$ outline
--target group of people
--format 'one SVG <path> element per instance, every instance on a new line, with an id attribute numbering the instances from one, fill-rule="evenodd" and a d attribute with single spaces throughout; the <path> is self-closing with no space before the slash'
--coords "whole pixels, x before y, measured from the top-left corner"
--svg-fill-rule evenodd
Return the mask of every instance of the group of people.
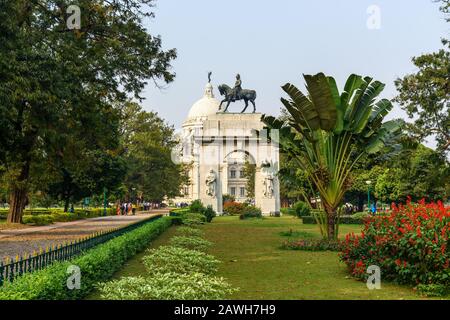
<path id="1" fill-rule="evenodd" d="M 136 205 L 130 202 L 125 202 L 121 203 L 118 203 L 117 208 L 117 215 L 135 215 L 136 213 Z"/>

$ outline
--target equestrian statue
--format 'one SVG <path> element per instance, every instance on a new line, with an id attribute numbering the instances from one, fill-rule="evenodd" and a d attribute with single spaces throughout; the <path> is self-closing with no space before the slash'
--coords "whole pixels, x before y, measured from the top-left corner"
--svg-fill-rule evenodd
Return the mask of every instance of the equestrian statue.
<path id="1" fill-rule="evenodd" d="M 228 102 L 223 112 L 227 112 L 231 102 L 235 102 L 240 100 L 244 100 L 245 104 L 245 108 L 240 112 L 243 113 L 247 110 L 249 103 L 249 100 L 252 104 L 254 109 L 253 112 L 254 114 L 256 111 L 256 107 L 255 103 L 256 97 L 256 91 L 252 90 L 242 89 L 242 82 L 239 74 L 237 74 L 234 89 L 225 84 L 218 85 L 218 89 L 221 95 L 225 97 L 220 103 L 219 110 L 221 110 L 223 102 Z"/>

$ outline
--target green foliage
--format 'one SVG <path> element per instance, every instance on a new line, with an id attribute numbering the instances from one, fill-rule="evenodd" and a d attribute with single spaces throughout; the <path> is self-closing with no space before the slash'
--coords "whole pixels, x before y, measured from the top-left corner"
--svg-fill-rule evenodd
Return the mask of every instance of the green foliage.
<path id="1" fill-rule="evenodd" d="M 88 251 L 84 254 L 68 262 L 57 262 L 42 270 L 26 274 L 18 278 L 13 283 L 5 283 L 0 289 L 0 300 L 64 300 L 81 299 L 91 292 L 97 283 L 108 279 L 132 256 L 146 248 L 147 245 L 170 226 L 171 222 L 170 218 L 164 217 L 146 224 L 130 232 L 111 240 Z M 71 264 L 80 267 L 82 278 L 80 290 L 69 290 L 67 287 L 67 269 Z"/>
<path id="2" fill-rule="evenodd" d="M 292 230 L 280 232 L 280 236 L 284 237 L 295 238 L 310 238 L 314 237 L 314 235 L 308 232 L 304 231 L 294 231 L 291 229 Z"/>
<path id="3" fill-rule="evenodd" d="M 201 200 L 195 200 L 190 204 L 189 209 L 189 211 L 193 213 L 204 213 L 202 212 L 206 209 L 205 208 L 202 203 Z"/>
<path id="4" fill-rule="evenodd" d="M 357 224 L 361 225 L 364 224 L 366 217 L 367 219 L 367 214 L 365 213 L 360 213 L 362 214 L 357 214 L 350 216 L 341 216 L 339 219 L 339 224 Z M 317 220 L 312 216 L 303 216 L 302 219 L 303 224 L 317 224 Z"/>
<path id="5" fill-rule="evenodd" d="M 226 202 L 223 209 L 226 214 L 231 215 L 241 215 L 243 212 L 246 206 L 247 205 L 242 203 L 236 202 Z"/>
<path id="6" fill-rule="evenodd" d="M 206 219 L 206 222 L 210 223 L 211 221 L 212 223 L 213 218 L 216 217 L 216 213 L 213 209 L 212 206 L 208 206 L 204 211 L 203 213 Z"/>
<path id="7" fill-rule="evenodd" d="M 215 277 L 206 275 L 202 273 L 176 274 L 166 273 L 158 273 L 148 277 L 127 277 L 114 281 L 100 285 L 99 287 L 102 293 L 102 298 L 112 300 L 219 300 L 236 291 L 222 278 Z"/>
<path id="8" fill-rule="evenodd" d="M 199 229 L 190 227 L 182 226 L 177 229 L 177 234 L 184 236 L 190 237 L 191 236 L 198 237 L 202 237 L 203 235 L 203 231 Z"/>
<path id="9" fill-rule="evenodd" d="M 101 208 L 86 210 L 88 209 L 77 209 L 72 213 L 65 213 L 61 211 L 61 209 L 52 210 L 32 211 L 30 215 L 26 214 L 23 216 L 22 220 L 24 224 L 32 224 L 40 226 L 47 225 L 57 222 L 67 222 L 74 221 L 82 219 L 99 217 L 104 215 L 104 210 L 105 209 Z M 106 215 L 115 215 L 117 211 L 113 208 L 107 208 Z"/>
<path id="10" fill-rule="evenodd" d="M 144 264 L 149 274 L 153 275 L 156 273 L 178 273 L 176 274 L 203 273 L 208 275 L 212 275 L 217 272 L 220 261 L 217 260 L 212 256 L 196 250 L 190 250 L 180 247 L 166 246 L 162 246 L 157 249 L 152 249 L 147 252 L 148 253 L 143 259 Z"/>
<path id="11" fill-rule="evenodd" d="M 420 284 L 416 286 L 416 289 L 421 295 L 429 297 L 441 297 L 449 295 L 450 289 L 444 285 L 436 284 Z"/>
<path id="12" fill-rule="evenodd" d="M 256 198 L 255 197 L 255 184 L 256 166 L 257 165 L 253 164 L 247 160 L 246 160 L 243 168 L 244 176 L 247 180 L 246 182 L 246 186 L 247 198 L 252 199 Z"/>
<path id="13" fill-rule="evenodd" d="M 180 195 L 180 189 L 182 185 L 188 184 L 188 179 L 185 172 L 184 167 L 173 162 L 171 156 L 172 149 L 176 146 L 177 142 L 174 132 L 174 128 L 165 122 L 157 113 L 144 111 L 139 105 L 133 103 L 127 103 L 122 113 L 121 125 L 123 129 L 122 138 L 123 147 L 127 149 L 126 160 L 128 167 L 128 172 L 125 180 L 125 184 L 128 191 L 128 195 L 132 198 L 139 194 L 145 195 L 145 199 L 151 201 L 161 201 L 165 198 L 172 198 Z"/>
<path id="14" fill-rule="evenodd" d="M 294 212 L 295 210 L 295 215 L 299 218 L 306 216 L 310 216 L 311 215 L 311 211 L 309 205 L 302 201 L 297 201 L 293 206 Z"/>
<path id="15" fill-rule="evenodd" d="M 204 238 L 193 236 L 173 236 L 175 237 L 171 238 L 170 243 L 172 246 L 179 247 L 191 250 L 202 251 L 206 251 L 212 244 L 211 242 L 203 239 Z"/>
<path id="16" fill-rule="evenodd" d="M 189 207 L 189 208 L 188 212 L 201 214 L 205 217 L 205 221 L 209 223 L 212 222 L 213 218 L 216 216 L 216 212 L 213 210 L 212 206 L 209 206 L 205 208 L 201 201 L 199 200 L 194 200 Z"/>
<path id="17" fill-rule="evenodd" d="M 182 223 L 187 226 L 196 226 L 204 224 L 206 222 L 206 218 L 203 214 L 199 213 L 193 213 L 189 212 L 182 215 Z"/>
<path id="18" fill-rule="evenodd" d="M 240 219 L 242 220 L 250 218 L 262 218 L 262 214 L 261 209 L 257 208 L 258 207 L 247 205 L 249 206 L 245 206 L 245 207 L 240 215 Z"/>
<path id="19" fill-rule="evenodd" d="M 405 284 L 416 285 L 420 284 L 444 286 L 450 291 L 450 252 L 448 248 L 448 240 L 450 236 L 450 207 L 445 207 L 441 202 L 427 204 L 423 201 L 417 204 L 409 202 L 404 206 L 394 206 L 389 214 L 372 217 L 365 225 L 361 235 L 348 234 L 342 244 L 340 256 L 341 260 L 346 263 L 350 271 L 356 278 L 367 279 L 367 266 L 376 265 L 380 267 L 383 273 L 383 279 L 394 281 Z"/>
<path id="20" fill-rule="evenodd" d="M 123 155 L 126 146 L 120 146 L 120 112 L 124 103 L 133 98 L 139 99 L 148 79 L 169 84 L 174 78 L 170 64 L 176 56 L 176 50 L 163 51 L 161 38 L 151 36 L 143 25 L 144 17 L 152 17 L 152 0 L 121 0 L 113 2 L 81 0 L 76 2 L 81 11 L 81 30 L 68 28 L 66 10 L 69 3 L 65 1 L 46 0 L 38 1 L 19 0 L 0 2 L 0 29 L 8 31 L 0 33 L 0 77 L 3 81 L 0 90 L 0 167 L 7 169 L 2 174 L 8 182 L 8 193 L 14 198 L 10 216 L 11 222 L 20 222 L 29 191 L 46 191 L 67 201 L 79 198 L 87 192 L 95 192 L 104 187 L 114 189 L 123 177 Z M 155 155 L 146 139 L 152 137 L 136 135 L 143 154 Z M 167 170 L 154 167 L 146 170 L 141 174 L 150 174 L 157 184 L 159 174 L 168 174 Z M 162 158 L 160 153 L 156 153 L 159 161 L 148 161 L 152 164 L 166 161 L 165 169 L 172 163 L 167 155 Z M 159 151 L 163 147 L 155 143 L 154 148 Z M 167 183 L 168 188 L 172 189 L 174 183 Z"/>
<path id="21" fill-rule="evenodd" d="M 292 250 L 313 251 L 339 251 L 340 246 L 338 241 L 318 240 L 306 240 L 300 239 L 302 240 L 294 240 L 286 241 L 282 243 L 281 248 L 287 250 Z"/>
<path id="22" fill-rule="evenodd" d="M 378 96 L 384 88 L 384 84 L 369 77 L 364 78 L 354 74 L 349 77 L 342 92 L 340 94 L 334 79 L 321 73 L 313 76 L 309 75 L 304 76 L 308 91 L 305 95 L 293 85 L 288 83 L 282 87 L 289 97 L 289 100 L 282 98 L 282 102 L 289 114 L 287 122 L 270 116 L 263 116 L 263 120 L 270 130 L 279 130 L 279 142 L 281 149 L 297 162 L 300 169 L 304 171 L 311 186 L 311 190 L 318 192 L 327 216 L 320 228 L 323 237 L 330 240 L 337 239 L 338 234 L 336 226 L 338 208 L 341 203 L 346 192 L 351 187 L 351 171 L 363 155 L 376 153 L 387 148 L 393 150 L 401 130 L 402 121 L 392 120 L 383 123 L 383 119 L 393 107 L 391 103 L 385 99 L 377 101 Z"/>
<path id="23" fill-rule="evenodd" d="M 443 40 L 444 48 L 436 52 L 423 55 L 412 59 L 413 64 L 419 70 L 414 74 L 410 74 L 396 80 L 395 84 L 399 93 L 395 99 L 407 113 L 411 119 L 414 118 L 414 125 L 410 129 L 410 133 L 421 141 L 430 136 L 435 135 L 438 142 L 438 149 L 443 152 L 447 152 L 450 147 L 450 114 L 449 110 L 450 106 L 450 80 L 448 76 L 450 68 L 450 42 Z"/>

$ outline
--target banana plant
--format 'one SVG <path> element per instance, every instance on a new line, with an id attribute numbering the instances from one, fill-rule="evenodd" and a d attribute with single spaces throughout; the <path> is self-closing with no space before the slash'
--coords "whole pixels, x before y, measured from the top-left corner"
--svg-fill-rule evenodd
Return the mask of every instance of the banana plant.
<path id="1" fill-rule="evenodd" d="M 307 95 L 303 94 L 296 86 L 288 83 L 282 87 L 289 99 L 281 98 L 282 103 L 290 115 L 288 121 L 282 121 L 271 116 L 262 115 L 262 119 L 269 130 L 278 130 L 278 142 L 282 151 L 287 153 L 297 161 L 301 169 L 305 171 L 309 180 L 319 193 L 326 217 L 323 235 L 325 239 L 334 240 L 338 238 L 338 210 L 346 191 L 350 188 L 352 179 L 351 175 L 352 169 L 363 155 L 398 148 L 397 141 L 401 134 L 403 122 L 399 120 L 383 121 L 386 115 L 394 108 L 388 99 L 377 99 L 384 88 L 384 84 L 371 78 L 352 74 L 347 81 L 341 94 L 339 91 L 336 82 L 332 77 L 328 77 L 321 73 L 315 75 L 303 75 L 306 83 Z"/>

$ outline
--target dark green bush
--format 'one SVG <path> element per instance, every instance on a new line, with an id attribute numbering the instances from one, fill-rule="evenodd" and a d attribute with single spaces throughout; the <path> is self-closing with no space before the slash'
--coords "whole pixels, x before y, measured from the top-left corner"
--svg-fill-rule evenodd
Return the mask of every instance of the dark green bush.
<path id="1" fill-rule="evenodd" d="M 208 223 L 212 222 L 213 218 L 216 217 L 216 213 L 213 209 L 212 206 L 208 206 L 204 211 L 203 213 Z"/>
<path id="2" fill-rule="evenodd" d="M 302 201 L 299 201 L 294 204 L 293 209 L 295 213 L 295 215 L 299 218 L 306 216 L 310 216 L 311 215 L 311 211 L 309 205 Z"/>
<path id="3" fill-rule="evenodd" d="M 203 213 L 206 209 L 200 200 L 195 200 L 190 204 L 189 209 L 189 211 L 193 213 Z"/>
<path id="4" fill-rule="evenodd" d="M 172 220 L 166 216 L 155 221 L 146 224 L 130 232 L 102 244 L 69 262 L 58 262 L 42 270 L 26 274 L 18 278 L 13 283 L 5 283 L 0 289 L 0 300 L 66 300 L 79 299 L 83 298 L 92 291 L 96 283 L 108 280 L 118 270 L 119 270 L 128 259 L 146 248 L 148 244 L 164 231 L 171 226 Z M 67 270 L 70 265 L 74 265 L 79 267 L 81 271 L 81 288 L 78 290 L 68 290 L 66 281 L 68 277 Z"/>
<path id="5" fill-rule="evenodd" d="M 243 211 L 243 212 L 240 216 L 240 218 L 241 220 L 251 218 L 262 218 L 262 214 L 261 209 L 258 208 L 254 206 L 246 206 Z"/>
<path id="6" fill-rule="evenodd" d="M 349 216 L 341 216 L 339 220 L 339 224 L 364 224 L 365 218 L 362 218 L 358 216 L 357 217 Z M 303 224 L 316 224 L 316 220 L 311 216 L 304 216 L 306 217 L 302 217 Z"/>
<path id="7" fill-rule="evenodd" d="M 313 251 L 339 251 L 340 247 L 340 243 L 338 241 L 318 240 L 310 240 L 300 239 L 298 240 L 292 240 L 283 242 L 281 248 L 287 250 L 292 250 Z"/>

